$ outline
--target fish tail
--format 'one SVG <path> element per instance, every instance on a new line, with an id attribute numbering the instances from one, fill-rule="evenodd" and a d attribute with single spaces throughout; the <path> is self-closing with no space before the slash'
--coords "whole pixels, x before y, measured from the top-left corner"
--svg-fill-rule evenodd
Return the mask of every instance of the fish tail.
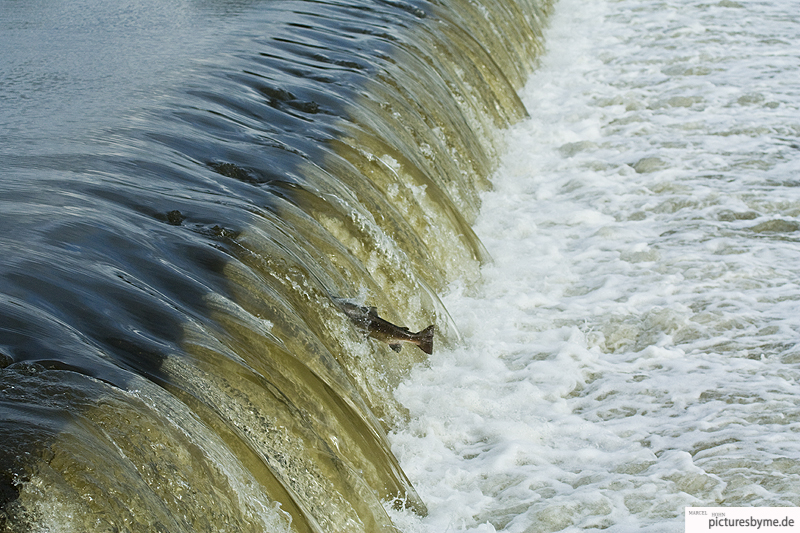
<path id="1" fill-rule="evenodd" d="M 435 331 L 435 325 L 431 325 L 415 335 L 418 337 L 418 345 L 421 350 L 427 354 L 432 354 L 433 350 L 433 342 Z"/>

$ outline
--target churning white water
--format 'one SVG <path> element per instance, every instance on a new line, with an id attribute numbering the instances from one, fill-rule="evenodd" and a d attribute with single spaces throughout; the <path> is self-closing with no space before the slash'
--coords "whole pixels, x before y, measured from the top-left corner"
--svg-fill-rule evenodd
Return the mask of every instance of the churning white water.
<path id="1" fill-rule="evenodd" d="M 682 531 L 685 506 L 800 506 L 800 34 L 800 3 L 796 0 L 560 0 L 548 34 L 548 53 L 523 94 L 532 117 L 508 133 L 508 151 L 475 228 L 494 258 L 477 290 L 454 287 L 445 302 L 465 338 L 464 347 L 437 353 L 396 391 L 413 416 L 409 425 L 392 435 L 394 450 L 431 512 L 424 520 L 406 512 L 392 515 L 403 532 L 611 530 Z"/>

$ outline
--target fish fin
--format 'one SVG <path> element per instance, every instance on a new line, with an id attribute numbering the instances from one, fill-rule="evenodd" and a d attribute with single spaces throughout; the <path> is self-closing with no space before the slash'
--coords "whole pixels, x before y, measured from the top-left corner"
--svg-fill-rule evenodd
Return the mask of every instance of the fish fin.
<path id="1" fill-rule="evenodd" d="M 424 352 L 429 355 L 433 353 L 433 343 L 435 331 L 435 325 L 430 325 L 430 326 L 421 331 L 416 334 L 419 338 L 419 342 L 418 347 Z"/>
<path id="2" fill-rule="evenodd" d="M 371 316 L 378 317 L 378 312 L 377 307 L 373 306 L 370 306 L 365 308 L 367 312 L 367 314 Z"/>
<path id="3" fill-rule="evenodd" d="M 389 344 L 389 347 L 396 352 L 400 352 L 402 348 L 401 344 Z"/>

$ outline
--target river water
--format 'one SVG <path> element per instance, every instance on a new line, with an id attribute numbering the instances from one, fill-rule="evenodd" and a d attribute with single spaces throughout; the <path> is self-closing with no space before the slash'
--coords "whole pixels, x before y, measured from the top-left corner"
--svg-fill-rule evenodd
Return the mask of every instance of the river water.
<path id="1" fill-rule="evenodd" d="M 550 5 L 533 1 L 437 3 L 371 0 L 188 1 L 182 2 L 76 0 L 62 3 L 0 1 L 0 461 L 0 529 L 11 531 L 280 531 L 317 532 L 396 531 L 386 508 L 404 508 L 421 517 L 428 511 L 392 451 L 387 434 L 410 419 L 392 391 L 426 355 L 413 345 L 399 352 L 366 336 L 347 316 L 343 302 L 376 307 L 382 317 L 415 332 L 436 324 L 435 348 L 442 351 L 459 343 L 458 329 L 439 298 L 451 281 L 476 279 L 487 252 L 471 230 L 501 146 L 497 132 L 527 115 L 517 94 L 542 48 L 541 30 Z"/>
<path id="2" fill-rule="evenodd" d="M 800 488 L 798 379 L 800 319 L 799 62 L 798 2 L 598 0 L 476 2 L 334 1 L 101 2 L 81 0 L 60 4 L 0 0 L 0 251 L 0 527 L 10 531 L 401 531 L 408 533 L 454 531 L 681 530 L 685 506 L 799 506 Z M 435 322 L 438 334 L 432 357 L 409 345 L 398 353 L 358 332 L 337 305 L 339 298 L 377 307 L 382 316 L 416 331 Z"/>
<path id="3" fill-rule="evenodd" d="M 404 531 L 682 531 L 685 506 L 800 506 L 800 180 L 800 22 L 797 2 L 616 0 L 560 1 L 546 34 L 547 54 L 521 94 L 532 117 L 507 132 L 508 147 L 475 227 L 495 262 L 484 268 L 480 287 L 455 286 L 444 300 L 466 340 L 462 348 L 437 354 L 398 389 L 399 396 L 414 420 L 391 440 L 404 468 L 431 512 L 426 520 L 410 520 Z"/>

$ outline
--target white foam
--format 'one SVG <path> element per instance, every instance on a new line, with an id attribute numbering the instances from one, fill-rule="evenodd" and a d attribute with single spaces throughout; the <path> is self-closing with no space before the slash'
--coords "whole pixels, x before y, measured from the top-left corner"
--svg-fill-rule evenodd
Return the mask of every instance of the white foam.
<path id="1" fill-rule="evenodd" d="M 455 286 L 444 301 L 465 337 L 464 347 L 437 353 L 396 391 L 413 416 L 410 426 L 392 434 L 394 451 L 431 512 L 425 519 L 393 511 L 394 521 L 407 533 L 457 530 L 525 532 L 588 529 L 674 531 L 683 528 L 683 508 L 689 505 L 800 505 L 800 409 L 797 405 L 800 355 L 800 253 L 798 168 L 800 85 L 797 20 L 792 5 L 775 2 L 666 2 L 655 0 L 561 0 L 548 34 L 548 54 L 523 95 L 532 118 L 509 131 L 509 149 L 475 229 L 495 259 L 476 292 Z"/>

